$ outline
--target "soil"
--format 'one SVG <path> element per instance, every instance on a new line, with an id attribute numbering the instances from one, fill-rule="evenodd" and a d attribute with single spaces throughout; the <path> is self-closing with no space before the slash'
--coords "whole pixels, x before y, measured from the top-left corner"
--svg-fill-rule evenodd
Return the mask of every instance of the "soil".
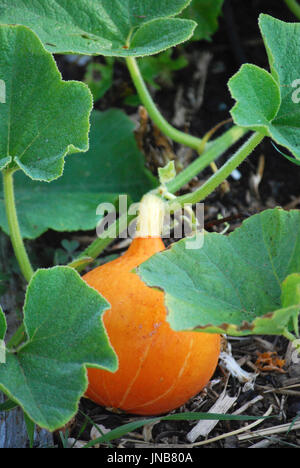
<path id="1" fill-rule="evenodd" d="M 171 121 L 183 121 L 182 127 L 197 135 L 202 135 L 220 122 L 229 119 L 229 111 L 233 104 L 227 86 L 228 79 L 238 70 L 242 63 L 247 62 L 268 68 L 266 53 L 259 31 L 257 20 L 260 13 L 264 12 L 286 21 L 296 21 L 283 3 L 276 0 L 227 0 L 219 29 L 211 42 L 192 42 L 176 51 L 175 55 L 183 52 L 189 61 L 189 66 L 174 74 L 173 86 L 155 92 L 155 99 L 164 115 Z M 290 349 L 283 338 L 263 337 L 252 337 L 239 340 L 230 340 L 233 355 L 248 372 L 259 372 L 254 386 L 247 390 L 220 365 L 217 370 L 212 385 L 177 411 L 208 411 L 218 399 L 226 387 L 228 395 L 238 397 L 230 412 L 234 411 L 245 404 L 249 406 L 243 414 L 261 416 L 271 407 L 276 418 L 266 419 L 256 429 L 266 428 L 292 422 L 296 417 L 300 418 L 300 364 L 292 362 Z M 288 208 L 300 208 L 300 169 L 278 153 L 267 138 L 239 169 L 240 179 L 229 178 L 229 191 L 225 194 L 218 190 L 206 200 L 205 210 L 207 229 L 221 231 L 225 225 L 214 222 L 219 214 L 230 219 L 230 231 L 237 227 L 243 218 L 267 208 L 278 206 Z M 196 422 L 160 422 L 152 427 L 138 430 L 112 443 L 114 447 L 188 447 L 186 436 Z M 84 414 L 108 430 L 140 418 L 130 415 L 114 414 L 83 398 L 80 406 L 81 410 L 69 430 L 71 437 L 78 437 L 82 440 L 90 440 L 91 425 L 88 421 L 85 430 L 81 433 L 82 426 L 86 420 Z M 273 434 L 272 430 L 263 438 L 241 439 L 234 435 L 203 446 L 221 448 L 248 448 L 256 444 L 275 448 L 300 446 L 300 429 L 288 433 Z M 87 239 L 94 237 L 94 232 L 66 234 L 49 231 L 36 241 L 27 243 L 32 255 L 39 260 L 39 266 L 52 266 L 54 251 L 59 248 L 62 239 L 77 239 L 85 248 Z M 124 105 L 124 93 L 134 93 L 127 70 L 121 63 L 116 63 L 113 88 L 96 105 L 97 109 L 104 110 L 113 107 L 123 108 L 133 119 L 137 120 L 137 108 Z M 272 352 L 286 360 L 284 368 L 265 372 L 258 370 L 255 364 L 259 353 Z M 57 56 L 57 62 L 64 79 L 83 79 L 85 68 L 69 62 L 63 57 Z M 20 311 L 24 289 L 24 285 L 15 272 L 9 293 L 5 295 L 6 313 L 16 306 L 14 298 L 10 307 L 8 297 L 16 296 L 17 287 Z M 207 438 L 217 437 L 243 427 L 244 422 L 219 422 Z M 175 145 L 173 149 L 179 156 L 183 165 L 197 156 Z M 202 184 L 211 173 L 210 168 L 193 181 L 193 185 Z M 6 254 L 10 248 L 2 234 Z M 103 254 L 104 258 L 112 253 L 110 246 Z M 199 79 L 204 83 L 199 92 Z M 60 444 L 60 439 L 57 434 L 55 443 Z M 101 57 L 92 59 L 101 62 Z M 17 269 L 14 264 L 9 269 Z M 152 166 L 154 174 L 157 168 Z M 183 190 L 190 190 L 191 185 Z M 251 403 L 258 397 L 258 401 Z"/>

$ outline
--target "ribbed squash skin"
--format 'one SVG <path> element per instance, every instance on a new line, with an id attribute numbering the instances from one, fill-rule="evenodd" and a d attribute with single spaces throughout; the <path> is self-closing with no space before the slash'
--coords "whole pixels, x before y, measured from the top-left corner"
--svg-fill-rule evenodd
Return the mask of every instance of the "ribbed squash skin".
<path id="1" fill-rule="evenodd" d="M 116 373 L 95 369 L 88 369 L 89 384 L 86 396 L 95 402 L 103 406 L 122 410 L 133 414 L 150 415 L 166 413 L 180 406 L 197 393 L 208 383 L 216 368 L 220 350 L 220 335 L 195 332 L 174 332 L 166 321 L 166 309 L 164 305 L 164 294 L 146 286 L 132 270 L 154 254 L 165 249 L 161 238 L 136 238 L 123 256 L 88 273 L 83 277 L 86 282 L 101 293 L 111 303 L 111 309 L 104 313 L 104 323 L 111 343 L 119 359 L 119 368 Z"/>

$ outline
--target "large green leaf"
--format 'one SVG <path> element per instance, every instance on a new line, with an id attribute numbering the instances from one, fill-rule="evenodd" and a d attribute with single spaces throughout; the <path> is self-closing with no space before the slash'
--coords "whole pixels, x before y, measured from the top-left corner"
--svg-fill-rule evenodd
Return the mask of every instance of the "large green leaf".
<path id="1" fill-rule="evenodd" d="M 193 36 L 193 40 L 199 40 L 204 39 L 209 40 L 213 34 L 217 31 L 218 27 L 218 18 L 221 13 L 224 0 L 192 0 L 191 4 L 183 11 L 182 17 L 190 19 L 195 20 L 197 24 L 197 27 Z"/>
<path id="2" fill-rule="evenodd" d="M 233 119 L 238 125 L 263 132 L 269 135 L 274 141 L 290 150 L 296 158 L 300 161 L 300 105 L 295 95 L 298 91 L 295 86 L 299 85 L 300 69 L 300 23 L 286 23 L 266 15 L 261 15 L 259 24 L 269 58 L 271 73 L 250 65 L 244 65 L 241 69 L 229 82 L 229 86 L 232 96 L 238 101 L 232 110 Z"/>
<path id="3" fill-rule="evenodd" d="M 93 111 L 91 119 L 90 146 L 89 151 L 83 155 L 79 154 L 67 157 L 63 177 L 50 183 L 32 181 L 20 171 L 15 174 L 15 187 L 17 209 L 23 238 L 35 238 L 50 228 L 58 231 L 93 230 L 97 224 L 96 207 L 102 202 L 115 202 L 119 194 L 128 194 L 132 200 L 138 201 L 144 193 L 157 185 L 156 179 L 145 169 L 143 156 L 138 149 L 133 134 L 134 123 L 120 110 L 112 110 L 105 112 Z M 5 212 L 4 201 L 0 199 L 0 226 L 8 233 L 8 228 Z"/>
<path id="4" fill-rule="evenodd" d="M 92 108 L 92 99 L 90 91 L 85 84 L 77 82 L 63 82 L 51 53 L 46 51 L 35 33 L 23 26 L 2 26 L 0 28 L 0 79 L 4 81 L 6 90 L 6 98 L 5 103 L 0 103 L 0 170 L 12 161 L 28 175 L 33 179 L 49 181 L 58 177 L 62 174 L 65 155 L 72 152 L 86 151 L 88 147 L 89 115 Z"/>
<path id="5" fill-rule="evenodd" d="M 154 54 L 187 40 L 191 37 L 196 25 L 193 21 L 174 18 L 189 4 L 191 0 L 76 0 L 76 7 L 71 0 L 0 0 L 0 23 L 19 23 L 30 27 L 37 33 L 50 52 L 57 53 L 77 53 L 91 55 L 122 56 L 141 56 Z"/>
<path id="6" fill-rule="evenodd" d="M 101 319 L 104 310 L 109 309 L 109 304 L 93 289 L 88 286 L 73 269 L 66 267 L 57 267 L 47 270 L 39 270 L 33 277 L 28 287 L 24 309 L 24 320 L 28 341 L 16 352 L 6 352 L 6 364 L 0 364 L 0 389 L 21 406 L 27 415 L 37 424 L 50 430 L 54 430 L 64 425 L 76 412 L 79 399 L 85 391 L 87 386 L 86 366 L 102 368 L 112 371 L 117 370 L 117 358 L 109 344 Z"/>
<path id="7" fill-rule="evenodd" d="M 164 252 L 157 254 L 138 268 L 142 278 L 149 286 L 161 288 L 165 293 L 165 301 L 169 312 L 168 319 L 172 327 L 177 330 L 187 330 L 196 329 L 203 331 L 226 333 L 234 335 L 261 334 L 281 334 L 299 313 L 300 305 L 294 302 L 281 302 L 282 284 L 289 274 L 300 272 L 300 211 L 286 211 L 279 209 L 265 211 L 248 219 L 243 225 L 228 236 L 210 232 L 205 235 L 203 248 L 196 250 L 190 250 L 186 248 L 187 239 L 180 241 Z"/>

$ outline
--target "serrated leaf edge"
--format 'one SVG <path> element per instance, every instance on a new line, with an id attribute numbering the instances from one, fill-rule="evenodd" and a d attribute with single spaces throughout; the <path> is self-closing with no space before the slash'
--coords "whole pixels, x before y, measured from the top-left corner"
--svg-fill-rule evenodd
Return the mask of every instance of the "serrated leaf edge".
<path id="1" fill-rule="evenodd" d="M 280 109 L 282 100 L 281 99 L 281 95 L 278 83 L 277 83 L 271 73 L 264 69 L 260 67 L 253 64 L 243 64 L 238 71 L 238 72 L 233 75 L 228 82 L 228 87 L 231 97 L 236 101 L 235 105 L 231 109 L 230 113 L 234 120 L 234 113 L 239 109 L 241 105 L 235 96 L 233 91 L 231 85 L 239 75 L 246 68 L 251 68 L 256 69 L 265 74 L 270 78 L 271 78 L 275 85 L 278 91 L 279 102 L 277 106 L 277 110 L 273 118 L 268 122 L 271 124 L 277 116 Z M 262 133 L 264 133 L 272 138 L 269 128 L 264 124 L 255 124 L 255 127 L 253 126 L 241 124 L 239 123 L 238 125 L 243 128 L 256 129 L 260 128 L 266 130 Z"/>
<path id="2" fill-rule="evenodd" d="M 57 426 L 47 425 L 40 421 L 35 420 L 34 422 L 43 428 L 53 431 L 67 424 L 70 419 L 75 416 L 78 408 L 79 402 L 82 396 L 85 392 L 88 386 L 87 367 L 92 367 L 101 369 L 105 368 L 102 366 L 98 366 L 94 364 L 85 363 L 80 366 L 83 374 L 83 391 L 74 402 L 72 413 L 72 415 L 70 410 L 70 417 L 63 418 Z M 29 336 L 28 330 L 26 326 L 26 313 L 25 306 L 27 302 L 31 284 L 35 277 L 42 271 L 46 271 L 58 269 L 65 269 L 70 270 L 76 274 L 80 280 L 84 282 L 87 288 L 94 291 L 99 296 L 107 303 L 107 308 L 102 309 L 104 314 L 104 311 L 109 309 L 110 305 L 106 299 L 94 288 L 90 286 L 86 283 L 84 281 L 77 271 L 70 267 L 66 266 L 58 266 L 51 268 L 46 268 L 37 270 L 32 277 L 26 291 L 23 311 L 24 313 L 24 325 L 27 337 L 27 341 L 23 345 L 19 347 L 18 351 L 19 351 L 28 344 L 31 340 Z M 4 393 L 11 399 L 15 401 L 22 409 L 27 416 L 31 419 L 31 416 L 29 412 L 25 410 L 24 406 L 21 401 L 17 398 L 0 382 L 0 390 Z M 104 330 L 106 331 L 103 321 L 103 313 L 101 318 Z M 108 336 L 107 337 L 107 343 L 111 346 Z M 43 413 L 44 420 L 47 419 Z M 117 362 L 117 355 L 116 360 Z"/>
<path id="3" fill-rule="evenodd" d="M 139 268 L 142 264 L 135 269 L 134 273 L 138 274 L 141 279 L 147 286 L 157 290 L 163 292 L 165 297 L 164 301 L 167 312 L 167 320 L 172 328 L 176 331 L 193 331 L 202 330 L 200 332 L 228 334 L 234 336 L 247 336 L 253 334 L 258 334 L 257 329 L 259 326 L 258 322 L 262 320 L 272 320 L 275 314 L 285 311 L 290 312 L 291 316 L 297 313 L 299 316 L 300 310 L 300 304 L 278 309 L 268 312 L 265 314 L 254 318 L 252 322 L 244 321 L 239 325 L 224 322 L 217 325 L 209 324 L 202 326 L 198 326 L 187 328 L 181 328 L 173 327 L 171 323 L 172 317 L 172 312 L 170 309 L 168 301 L 174 297 L 163 289 L 165 288 L 155 285 L 151 285 L 144 279 L 143 279 Z M 171 245 L 165 250 L 154 255 L 157 256 L 162 255 L 165 251 L 170 251 L 186 241 L 186 237 Z M 260 216 L 260 212 L 244 221 L 243 224 L 233 231 L 228 237 L 235 235 L 235 233 L 241 230 L 253 217 Z M 278 213 L 286 211 L 281 208 L 267 209 L 263 212 L 274 212 Z M 285 328 L 280 331 L 278 330 L 272 334 L 277 335 L 284 332 Z M 299 210 L 291 210 L 295 212 Z M 286 279 L 285 280 L 280 284 L 283 284 Z M 208 234 L 206 231 L 204 234 Z M 217 235 L 219 234 L 215 233 L 213 234 Z"/>
<path id="4" fill-rule="evenodd" d="M 84 83 L 79 81 L 73 80 L 68 80 L 70 81 L 63 80 L 62 75 L 52 54 L 44 45 L 37 34 L 33 30 L 28 27 L 24 25 L 12 25 L 0 24 L 0 28 L 4 27 L 8 29 L 12 28 L 18 30 L 24 29 L 32 34 L 36 39 L 38 41 L 41 48 L 45 54 L 49 56 L 49 63 L 52 62 L 51 67 L 55 72 L 57 76 L 57 81 L 59 85 L 64 84 L 70 85 L 68 84 L 76 84 L 78 88 L 80 87 L 86 91 L 89 96 L 90 100 L 90 108 L 89 113 L 87 117 L 87 140 L 83 148 L 76 147 L 72 144 L 68 145 L 65 150 L 60 157 L 61 162 L 60 167 L 60 172 L 56 177 L 52 177 L 48 179 L 42 178 L 33 177 L 29 174 L 28 170 L 25 165 L 23 165 L 21 160 L 17 157 L 12 158 L 10 155 L 6 157 L 11 159 L 5 163 L 5 165 L 0 168 L 2 171 L 10 162 L 14 161 L 17 165 L 27 176 L 33 180 L 44 182 L 49 182 L 53 181 L 57 179 L 63 175 L 64 166 L 65 162 L 65 158 L 69 153 L 70 151 L 74 150 L 77 152 L 87 152 L 89 148 L 89 142 L 90 120 L 91 113 L 93 109 L 93 97 L 91 92 L 88 86 Z"/>

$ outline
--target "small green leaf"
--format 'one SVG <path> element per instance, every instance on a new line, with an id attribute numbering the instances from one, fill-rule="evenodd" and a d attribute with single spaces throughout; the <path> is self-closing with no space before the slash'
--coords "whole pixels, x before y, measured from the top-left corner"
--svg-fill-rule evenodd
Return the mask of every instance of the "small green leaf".
<path id="1" fill-rule="evenodd" d="M 21 406 L 29 418 L 41 427 L 54 430 L 66 424 L 76 412 L 79 400 L 87 388 L 86 366 L 102 368 L 112 371 L 117 370 L 117 359 L 110 345 L 101 320 L 102 313 L 110 306 L 98 292 L 88 286 L 73 269 L 66 267 L 56 267 L 48 270 L 40 270 L 35 273 L 27 289 L 24 311 L 24 320 L 28 341 L 15 352 L 7 352 L 6 364 L 0 364 L 0 389 Z"/>
<path id="2" fill-rule="evenodd" d="M 84 81 L 89 87 L 92 93 L 95 102 L 105 95 L 108 90 L 112 87 L 113 83 L 114 59 L 106 56 L 106 63 L 102 64 L 94 62 L 88 64 L 85 76 Z"/>
<path id="3" fill-rule="evenodd" d="M 65 154 L 88 150 L 89 115 L 92 108 L 92 98 L 88 87 L 82 83 L 62 80 L 52 55 L 46 51 L 35 33 L 23 26 L 9 26 L 1 25 L 0 30 L 0 79 L 6 83 L 6 102 L 0 105 L 0 170 L 12 161 L 32 179 L 50 181 L 62 175 Z"/>
<path id="4" fill-rule="evenodd" d="M 145 193 L 158 185 L 157 181 L 144 166 L 144 157 L 137 147 L 133 134 L 134 124 L 122 111 L 113 109 L 106 112 L 93 111 L 91 118 L 90 147 L 88 153 L 67 157 L 63 176 L 50 183 L 32 181 L 19 170 L 15 175 L 15 193 L 17 209 L 21 231 L 23 238 L 35 239 L 48 229 L 52 229 L 60 232 L 95 229 L 100 217 L 96 215 L 97 206 L 101 203 L 107 202 L 115 204 L 119 194 L 126 194 L 134 201 L 138 201 Z M 8 227 L 5 212 L 4 201 L 0 199 L 0 226 L 8 234 Z M 0 179 L 0 189 L 2 183 Z"/>
<path id="5" fill-rule="evenodd" d="M 161 184 L 165 184 L 170 181 L 173 180 L 176 175 L 176 171 L 174 161 L 170 161 L 165 167 L 161 168 L 158 169 L 159 179 L 161 183 Z"/>
<path id="6" fill-rule="evenodd" d="M 229 87 L 233 96 L 237 101 L 231 112 L 233 119 L 241 126 L 249 126 L 256 131 L 264 131 L 268 125 L 270 121 L 274 119 L 279 109 L 281 100 L 280 95 L 280 91 L 278 86 L 272 75 L 257 66 L 247 64 L 242 66 L 240 70 L 229 82 Z"/>
<path id="7" fill-rule="evenodd" d="M 296 210 L 288 212 L 279 209 L 265 211 L 246 220 L 243 225 L 228 236 L 215 233 L 205 233 L 203 248 L 196 250 L 187 249 L 188 238 L 177 242 L 168 250 L 154 256 L 139 267 L 139 274 L 149 286 L 158 287 L 165 292 L 165 302 L 169 312 L 168 320 L 174 330 L 194 330 L 224 333 L 231 335 L 270 334 L 282 334 L 299 312 L 299 305 L 281 301 L 282 290 L 281 285 L 288 275 L 300 272 L 300 211 Z"/>
<path id="8" fill-rule="evenodd" d="M 169 49 L 153 57 L 153 56 L 144 57 L 139 60 L 139 67 L 144 80 L 154 88 L 159 90 L 161 88 L 160 84 L 163 84 L 165 86 L 173 86 L 173 72 L 180 70 L 186 67 L 188 63 L 187 59 L 182 55 L 176 58 L 172 58 L 173 50 Z"/>
<path id="9" fill-rule="evenodd" d="M 229 89 L 237 102 L 232 111 L 233 120 L 239 125 L 254 130 L 258 130 L 267 134 L 278 144 L 285 147 L 294 155 L 296 159 L 300 161 L 300 108 L 298 96 L 300 86 L 298 86 L 300 74 L 300 23 L 286 23 L 266 15 L 262 14 L 259 22 L 270 64 L 271 74 L 257 67 L 246 65 L 229 81 Z"/>
<path id="10" fill-rule="evenodd" d="M 61 244 L 66 251 L 70 254 L 74 253 L 78 248 L 80 245 L 81 244 L 77 241 L 76 240 L 70 241 L 66 239 L 63 239 L 61 242 Z"/>
<path id="11" fill-rule="evenodd" d="M 141 56 L 154 54 L 185 41 L 191 37 L 196 26 L 193 21 L 173 18 L 189 5 L 190 0 L 76 0 L 76 9 L 70 0 L 38 0 L 26 2 L 26 5 L 18 0 L 0 0 L 0 23 L 17 23 L 26 25 L 36 32 L 51 53 L 74 53 L 90 55 L 99 55 L 124 57 L 129 56 Z"/>
<path id="12" fill-rule="evenodd" d="M 197 27 L 193 36 L 192 40 L 201 40 L 203 39 L 210 40 L 212 35 L 217 31 L 218 27 L 218 18 L 221 13 L 224 0 L 192 0 L 191 4 L 183 11 L 182 17 L 190 19 L 195 20 L 197 24 Z"/>

